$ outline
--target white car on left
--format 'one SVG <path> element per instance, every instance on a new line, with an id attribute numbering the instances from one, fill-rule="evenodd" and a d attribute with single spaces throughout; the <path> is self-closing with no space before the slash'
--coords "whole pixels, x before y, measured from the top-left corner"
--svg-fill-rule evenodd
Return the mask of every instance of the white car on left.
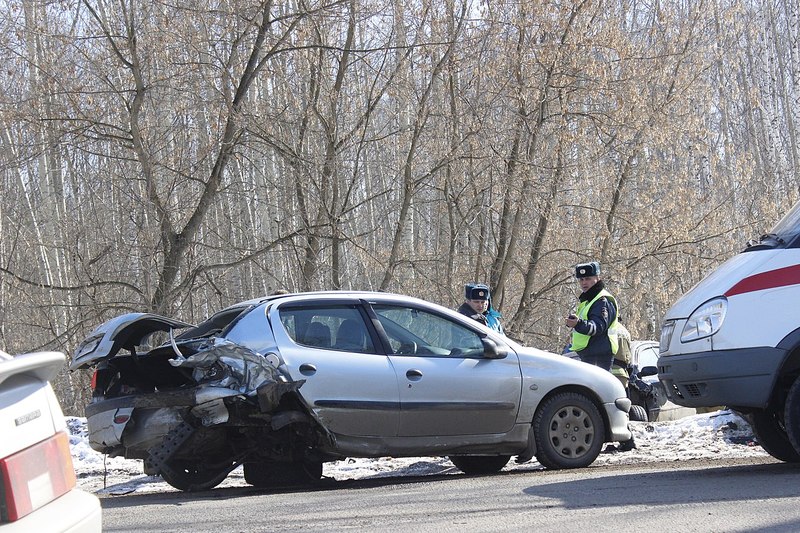
<path id="1" fill-rule="evenodd" d="M 53 531 L 62 532 L 100 532 L 102 528 L 101 506 L 97 497 L 76 488 L 76 477 L 71 457 L 68 432 L 63 414 L 50 382 L 65 364 L 65 355 L 55 352 L 44 352 L 24 354 L 13 357 L 0 350 L 0 460 L 0 533 Z"/>

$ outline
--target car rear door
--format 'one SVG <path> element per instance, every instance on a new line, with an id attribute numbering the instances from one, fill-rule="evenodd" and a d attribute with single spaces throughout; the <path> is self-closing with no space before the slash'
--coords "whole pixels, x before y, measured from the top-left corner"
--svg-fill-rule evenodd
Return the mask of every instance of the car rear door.
<path id="1" fill-rule="evenodd" d="M 324 427 L 336 434 L 355 436 L 392 437 L 397 435 L 400 405 L 397 378 L 388 357 L 377 348 L 376 334 L 368 324 L 363 306 L 358 300 L 288 302 L 276 305 L 270 311 L 270 319 L 277 344 L 292 379 L 306 381 L 298 391 Z"/>
<path id="2" fill-rule="evenodd" d="M 505 358 L 499 359 L 485 359 L 480 334 L 445 316 L 421 308 L 373 303 L 372 307 L 389 341 L 391 353 L 389 357 L 397 373 L 400 389 L 400 415 L 399 436 L 445 436 L 498 434 L 510 431 L 515 422 L 521 394 L 521 372 L 516 354 L 510 348 Z"/>

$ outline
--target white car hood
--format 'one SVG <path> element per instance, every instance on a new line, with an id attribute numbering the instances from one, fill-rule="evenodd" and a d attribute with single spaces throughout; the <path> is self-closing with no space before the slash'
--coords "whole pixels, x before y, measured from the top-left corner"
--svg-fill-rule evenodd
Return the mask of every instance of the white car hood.
<path id="1" fill-rule="evenodd" d="M 703 303 L 713 298 L 723 295 L 737 283 L 746 277 L 759 270 L 763 264 L 771 260 L 779 250 L 770 250 L 768 251 L 757 251 L 737 254 L 718 267 L 683 295 L 670 309 L 665 316 L 665 320 L 670 320 L 687 318 Z"/>

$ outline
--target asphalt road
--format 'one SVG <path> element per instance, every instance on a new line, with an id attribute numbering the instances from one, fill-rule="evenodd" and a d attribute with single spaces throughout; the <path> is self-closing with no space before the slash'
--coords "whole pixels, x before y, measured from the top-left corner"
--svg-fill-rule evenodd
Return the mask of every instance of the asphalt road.
<path id="1" fill-rule="evenodd" d="M 601 531 L 800 531 L 800 464 L 784 464 L 767 457 L 733 460 L 600 466 L 568 471 L 514 471 L 474 478 L 461 474 L 346 481 L 325 480 L 319 488 L 304 491 L 255 489 L 250 487 L 221 488 L 200 493 L 135 494 L 102 498 L 104 532 L 218 532 L 315 531 L 517 531 L 521 530 L 594 532 Z"/>

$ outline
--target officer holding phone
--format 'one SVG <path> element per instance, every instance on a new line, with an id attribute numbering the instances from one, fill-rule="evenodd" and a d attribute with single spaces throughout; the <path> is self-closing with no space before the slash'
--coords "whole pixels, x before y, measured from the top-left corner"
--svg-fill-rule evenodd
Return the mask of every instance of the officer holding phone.
<path id="1" fill-rule="evenodd" d="M 577 311 L 565 318 L 566 325 L 572 329 L 570 350 L 576 352 L 581 361 L 612 371 L 613 358 L 619 347 L 617 325 L 617 303 L 615 298 L 605 287 L 600 277 L 600 265 L 597 261 L 576 265 L 575 276 L 581 289 Z"/>
<path id="2" fill-rule="evenodd" d="M 576 265 L 575 276 L 581 288 L 577 310 L 565 318 L 566 325 L 572 329 L 570 350 L 576 353 L 581 361 L 603 368 L 613 373 L 612 367 L 620 346 L 620 336 L 624 327 L 618 323 L 618 306 L 615 297 L 606 289 L 600 277 L 600 265 L 597 261 Z M 637 447 L 632 436 L 628 441 L 621 442 L 617 449 L 621 451 L 629 451 Z"/>

